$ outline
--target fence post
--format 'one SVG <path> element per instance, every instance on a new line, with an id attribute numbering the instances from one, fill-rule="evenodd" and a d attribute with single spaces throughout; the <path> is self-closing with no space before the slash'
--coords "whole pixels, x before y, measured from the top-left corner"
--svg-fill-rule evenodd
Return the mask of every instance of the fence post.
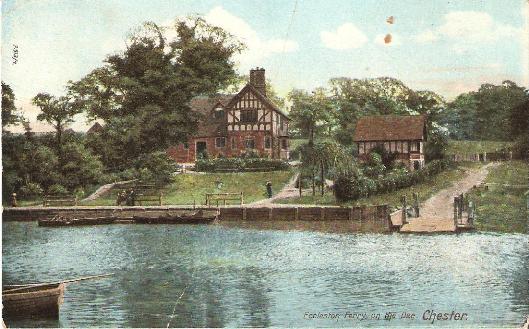
<path id="1" fill-rule="evenodd" d="M 402 211 L 402 223 L 405 224 L 407 223 L 407 202 L 406 195 L 404 195 L 401 197 Z"/>
<path id="2" fill-rule="evenodd" d="M 459 197 L 458 214 L 459 222 L 462 222 L 463 213 L 464 203 L 464 195 L 462 194 L 461 193 Z"/>
<path id="3" fill-rule="evenodd" d="M 454 225 L 457 226 L 458 210 L 459 199 L 456 195 L 456 197 L 454 197 L 454 201 L 453 206 L 454 207 L 453 211 L 454 211 L 453 215 L 454 221 Z"/>
<path id="4" fill-rule="evenodd" d="M 474 207 L 474 203 L 471 201 L 469 201 L 468 206 L 468 218 L 467 223 L 469 226 L 473 226 L 474 216 L 475 211 Z"/>
<path id="5" fill-rule="evenodd" d="M 242 204 L 243 206 L 244 202 L 243 199 L 244 201 L 243 192 L 241 192 L 240 203 L 241 206 Z"/>
<path id="6" fill-rule="evenodd" d="M 302 179 L 301 170 L 300 168 L 300 172 L 298 176 L 298 181 L 299 197 L 303 196 L 302 195 L 302 187 L 301 183 Z"/>
<path id="7" fill-rule="evenodd" d="M 418 192 L 413 194 L 414 200 L 414 209 L 415 217 L 420 217 L 419 200 Z"/>

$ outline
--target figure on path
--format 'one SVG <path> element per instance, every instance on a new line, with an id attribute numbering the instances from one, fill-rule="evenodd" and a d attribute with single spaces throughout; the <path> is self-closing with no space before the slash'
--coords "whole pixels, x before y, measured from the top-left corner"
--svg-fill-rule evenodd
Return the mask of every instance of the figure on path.
<path id="1" fill-rule="evenodd" d="M 266 187 L 268 198 L 272 198 L 272 183 L 269 181 L 266 182 Z"/>

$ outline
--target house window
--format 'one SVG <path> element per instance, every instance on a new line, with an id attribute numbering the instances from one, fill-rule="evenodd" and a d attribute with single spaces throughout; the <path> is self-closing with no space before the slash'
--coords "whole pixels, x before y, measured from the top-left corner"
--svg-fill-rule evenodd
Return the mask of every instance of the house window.
<path id="1" fill-rule="evenodd" d="M 358 144 L 358 153 L 360 154 L 364 154 L 364 144 L 365 143 L 361 142 L 359 143 Z"/>
<path id="2" fill-rule="evenodd" d="M 215 140 L 215 146 L 218 148 L 224 148 L 226 143 L 226 141 L 225 137 L 217 137 Z"/>
<path id="3" fill-rule="evenodd" d="M 248 110 L 241 110 L 240 119 L 241 122 L 250 123 L 257 122 L 258 120 L 258 111 L 255 109 L 250 109 Z"/>
<path id="4" fill-rule="evenodd" d="M 235 137 L 232 137 L 231 140 L 231 149 L 233 149 L 233 150 L 237 148 L 236 140 Z"/>
<path id="5" fill-rule="evenodd" d="M 214 118 L 217 119 L 223 119 L 224 117 L 224 110 L 221 108 L 216 108 L 214 112 Z"/>
<path id="6" fill-rule="evenodd" d="M 410 151 L 415 152 L 421 151 L 420 150 L 420 142 L 411 142 L 410 149 Z"/>
<path id="7" fill-rule="evenodd" d="M 402 142 L 402 153 L 408 153 L 408 142 Z"/>
<path id="8" fill-rule="evenodd" d="M 254 139 L 246 139 L 245 142 L 245 148 L 248 149 L 254 149 L 255 147 L 255 143 Z"/>
<path id="9" fill-rule="evenodd" d="M 183 148 L 185 149 L 189 149 L 189 143 L 188 142 L 184 142 L 183 144 Z"/>
<path id="10" fill-rule="evenodd" d="M 271 137 L 269 136 L 265 136 L 265 149 L 270 149 L 271 147 Z"/>
<path id="11" fill-rule="evenodd" d="M 283 150 L 287 150 L 288 148 L 288 140 L 286 139 L 282 139 L 281 142 L 281 147 Z"/>

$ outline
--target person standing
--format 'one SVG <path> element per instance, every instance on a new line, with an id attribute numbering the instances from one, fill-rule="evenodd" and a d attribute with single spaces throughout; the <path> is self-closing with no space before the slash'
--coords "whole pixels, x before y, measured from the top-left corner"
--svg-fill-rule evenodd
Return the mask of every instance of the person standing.
<path id="1" fill-rule="evenodd" d="M 266 187 L 268 198 L 272 198 L 272 183 L 269 181 L 266 182 Z"/>

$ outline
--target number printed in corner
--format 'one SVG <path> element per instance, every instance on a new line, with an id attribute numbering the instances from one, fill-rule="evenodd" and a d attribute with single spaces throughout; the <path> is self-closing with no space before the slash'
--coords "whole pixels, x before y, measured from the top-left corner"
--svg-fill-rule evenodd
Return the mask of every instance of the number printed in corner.
<path id="1" fill-rule="evenodd" d="M 18 60 L 18 45 L 14 44 L 13 43 L 13 48 L 12 63 L 13 65 L 17 64 Z"/>

